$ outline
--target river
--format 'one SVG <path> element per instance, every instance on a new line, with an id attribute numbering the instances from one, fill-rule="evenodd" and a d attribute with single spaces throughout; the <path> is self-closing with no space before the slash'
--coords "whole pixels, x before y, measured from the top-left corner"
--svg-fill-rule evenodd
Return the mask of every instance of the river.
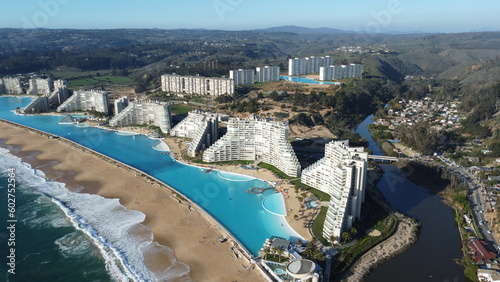
<path id="1" fill-rule="evenodd" d="M 395 165 L 379 165 L 385 173 L 377 186 L 391 206 L 403 213 L 418 220 L 421 224 L 418 241 L 402 254 L 377 267 L 365 280 L 370 282 L 383 281 L 419 281 L 451 281 L 456 282 L 469 280 L 463 274 L 464 268 L 456 263 L 455 259 L 462 258 L 460 236 L 454 218 L 454 210 L 445 204 L 438 195 L 429 193 L 427 189 L 412 182 L 401 173 Z M 369 116 L 354 130 L 369 141 L 369 147 L 375 155 L 383 155 L 381 148 L 371 135 L 367 128 L 368 124 L 372 123 L 373 116 Z"/>

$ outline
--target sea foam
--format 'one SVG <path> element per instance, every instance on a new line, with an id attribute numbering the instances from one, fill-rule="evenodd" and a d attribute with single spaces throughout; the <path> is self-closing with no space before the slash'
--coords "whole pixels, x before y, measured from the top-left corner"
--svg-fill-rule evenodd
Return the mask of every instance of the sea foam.
<path id="1" fill-rule="evenodd" d="M 18 157 L 11 155 L 7 149 L 0 148 L 0 161 L 4 167 L 15 168 L 19 189 L 26 187 L 32 187 L 49 198 L 54 203 L 58 205 L 68 218 L 76 229 L 83 231 L 99 249 L 102 256 L 106 262 L 106 268 L 111 277 L 116 281 L 192 281 L 188 275 L 190 269 L 188 265 L 177 261 L 172 250 L 168 247 L 160 245 L 153 241 L 153 236 L 149 228 L 141 224 L 145 219 L 145 215 L 141 212 L 127 209 L 119 203 L 119 199 L 108 199 L 95 195 L 71 192 L 61 183 L 47 180 L 44 173 L 37 169 L 32 169 L 30 165 L 21 161 Z M 83 252 L 87 247 L 85 243 L 77 241 L 71 233 L 59 239 L 55 243 L 63 254 Z M 146 267 L 144 255 L 157 252 L 162 253 L 162 257 L 167 257 L 170 263 L 160 271 L 153 272 Z M 53 218 L 41 221 L 34 220 L 39 215 L 25 220 L 32 224 L 51 222 L 53 226 L 57 219 Z M 137 229 L 146 230 L 146 236 L 134 236 L 132 231 Z"/>

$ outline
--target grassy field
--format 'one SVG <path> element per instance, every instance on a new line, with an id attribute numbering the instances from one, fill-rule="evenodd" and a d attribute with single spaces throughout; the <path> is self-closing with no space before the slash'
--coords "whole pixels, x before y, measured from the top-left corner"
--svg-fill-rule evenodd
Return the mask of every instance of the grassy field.
<path id="1" fill-rule="evenodd" d="M 325 238 L 323 236 L 323 229 L 328 207 L 321 207 L 321 209 L 319 213 L 314 221 L 312 225 L 312 232 L 314 237 L 319 240 L 322 244 L 326 244 L 327 242 Z"/>
<path id="2" fill-rule="evenodd" d="M 171 107 L 172 114 L 175 115 L 187 114 L 189 112 L 193 110 L 193 108 L 186 106 L 185 106 L 181 104 L 172 104 Z"/>
<path id="3" fill-rule="evenodd" d="M 132 82 L 132 80 L 126 77 L 124 77 L 105 75 L 107 76 L 99 76 L 79 79 L 69 80 L 67 85 L 71 88 L 83 87 L 86 88 L 93 88 L 99 86 L 107 85 L 112 84 L 126 84 Z"/>
<path id="4" fill-rule="evenodd" d="M 330 196 L 328 194 L 313 188 L 301 182 L 300 179 L 299 179 L 289 182 L 299 188 L 304 189 L 313 194 L 321 201 L 328 201 L 330 200 Z"/>

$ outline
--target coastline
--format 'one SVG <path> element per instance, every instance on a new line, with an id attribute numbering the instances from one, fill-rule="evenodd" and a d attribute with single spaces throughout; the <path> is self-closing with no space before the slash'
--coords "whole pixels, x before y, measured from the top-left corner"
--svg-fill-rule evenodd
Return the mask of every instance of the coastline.
<path id="1" fill-rule="evenodd" d="M 11 154 L 18 156 L 34 168 L 42 170 L 46 175 L 48 179 L 65 183 L 68 189 L 84 193 L 97 194 L 106 198 L 118 198 L 121 204 L 130 210 L 142 211 L 146 216 L 146 220 L 142 223 L 152 231 L 155 241 L 162 245 L 167 246 L 173 249 L 178 260 L 189 265 L 191 278 L 198 281 L 229 281 L 243 277 L 256 281 L 263 279 L 256 270 L 245 271 L 244 267 L 248 267 L 248 262 L 241 259 L 241 254 L 235 259 L 236 253 L 229 249 L 231 242 L 220 243 L 218 239 L 222 233 L 214 227 L 213 223 L 200 212 L 190 212 L 189 205 L 182 205 L 180 200 L 173 197 L 173 193 L 168 189 L 152 180 L 149 176 L 141 177 L 130 168 L 125 167 L 116 161 L 109 159 L 103 159 L 85 147 L 72 145 L 70 140 L 58 139 L 51 139 L 49 134 L 42 134 L 20 125 L 14 125 L 9 122 L 0 122 L 0 127 L 2 134 L 3 147 L 10 147 Z M 152 254 L 145 258 L 148 268 L 156 270 L 162 269 L 161 260 Z"/>

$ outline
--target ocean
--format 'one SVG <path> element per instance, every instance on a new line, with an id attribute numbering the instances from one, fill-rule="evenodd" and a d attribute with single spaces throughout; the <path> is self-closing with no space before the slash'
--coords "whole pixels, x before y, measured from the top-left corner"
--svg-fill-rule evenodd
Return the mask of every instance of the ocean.
<path id="1" fill-rule="evenodd" d="M 144 221 L 145 215 L 139 212 L 127 210 L 115 199 L 106 199 L 97 195 L 74 193 L 66 189 L 63 183 L 48 181 L 40 170 L 32 169 L 30 165 L 9 153 L 7 149 L 0 148 L 0 198 L 2 202 L 0 206 L 0 252 L 3 259 L 0 268 L 3 281 L 158 281 L 185 280 L 190 267 L 172 258 L 172 267 L 163 273 L 153 273 L 145 266 L 143 254 L 155 248 L 167 253 L 172 253 L 170 249 L 152 242 L 152 236 L 148 239 L 133 235 L 138 228 L 147 228 L 138 223 Z M 11 248 L 15 248 L 15 265 L 9 265 L 5 262 L 11 260 L 6 256 L 11 256 Z M 9 191 L 9 183 L 15 183 L 15 191 Z M 15 232 L 6 228 L 15 224 Z M 8 202 L 8 198 L 15 199 L 15 203 Z M 8 242 L 14 242 L 15 245 L 9 246 Z M 13 175 L 9 170 L 15 170 Z M 14 217 L 9 216 L 12 211 Z"/>

